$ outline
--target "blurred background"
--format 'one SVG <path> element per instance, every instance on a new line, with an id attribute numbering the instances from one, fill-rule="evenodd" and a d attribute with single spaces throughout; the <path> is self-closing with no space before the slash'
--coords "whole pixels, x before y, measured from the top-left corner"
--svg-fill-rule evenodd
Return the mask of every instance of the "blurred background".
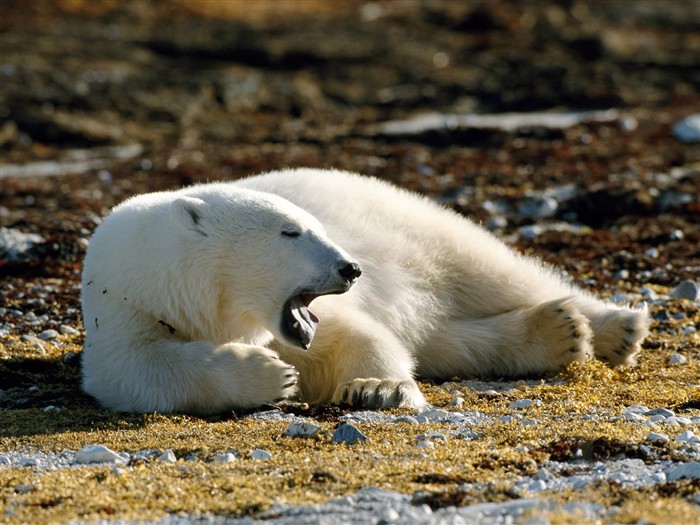
<path id="1" fill-rule="evenodd" d="M 521 249 L 565 266 L 585 285 L 601 288 L 626 280 L 669 285 L 698 275 L 700 160 L 697 119 L 683 120 L 700 112 L 700 2 L 689 0 L 633 0 L 606 2 L 575 0 L 510 1 L 502 0 L 1 0 L 0 5 L 0 105 L 1 219 L 0 270 L 8 279 L 61 278 L 75 285 L 88 236 L 109 208 L 130 195 L 210 180 L 232 179 L 257 172 L 291 166 L 335 167 L 381 177 L 428 195 L 478 221 Z"/>

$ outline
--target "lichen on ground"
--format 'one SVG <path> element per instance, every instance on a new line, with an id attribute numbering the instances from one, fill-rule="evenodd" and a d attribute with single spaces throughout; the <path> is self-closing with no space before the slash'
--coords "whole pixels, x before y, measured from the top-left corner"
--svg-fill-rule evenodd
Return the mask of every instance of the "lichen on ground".
<path id="1" fill-rule="evenodd" d="M 370 440 L 352 445 L 332 443 L 330 438 L 342 415 L 352 413 L 350 407 L 308 407 L 294 403 L 283 410 L 314 421 L 323 429 L 315 438 L 295 438 L 284 436 L 288 421 L 261 421 L 248 414 L 227 414 L 206 418 L 183 415 L 145 414 L 120 414 L 102 410 L 78 390 L 79 371 L 74 358 L 63 359 L 70 352 L 79 352 L 80 336 L 63 337 L 59 345 L 46 345 L 47 356 L 32 356 L 37 350 L 18 340 L 10 341 L 0 363 L 2 377 L 25 381 L 8 395 L 30 394 L 29 406 L 0 409 L 1 452 L 76 450 L 96 442 L 119 452 L 172 449 L 179 460 L 172 465 L 146 458 L 121 466 L 82 466 L 48 471 L 35 468 L 0 468 L 0 514 L 11 507 L 13 513 L 5 516 L 9 523 L 40 522 L 49 523 L 102 518 L 151 519 L 174 513 L 241 516 L 266 509 L 275 503 L 317 503 L 371 486 L 417 495 L 433 508 L 487 501 L 503 501 L 522 496 L 511 491 L 514 478 L 535 474 L 545 460 L 571 461 L 576 454 L 599 460 L 621 457 L 643 457 L 638 450 L 650 428 L 615 418 L 629 405 L 668 408 L 683 416 L 700 415 L 700 356 L 697 333 L 685 338 L 663 334 L 656 323 L 636 366 L 614 369 L 596 361 L 572 365 L 557 375 L 513 383 L 501 393 L 474 389 L 457 378 L 441 384 L 420 383 L 431 404 L 443 410 L 478 411 L 494 419 L 471 427 L 479 439 L 448 438 L 446 444 L 437 439 L 434 449 L 416 448 L 419 435 L 437 431 L 449 436 L 449 426 L 441 423 L 355 423 Z M 548 498 L 561 501 L 587 501 L 619 506 L 616 522 L 634 523 L 642 519 L 652 522 L 690 523 L 699 516 L 697 504 L 689 500 L 700 486 L 698 480 L 680 480 L 663 486 L 637 489 L 609 483 L 591 484 L 582 490 L 545 493 Z M 536 424 L 498 421 L 501 416 L 514 413 L 509 404 L 524 397 L 543 402 L 524 411 Z M 674 458 L 680 445 L 673 442 L 654 446 L 655 459 Z M 670 308 L 687 313 L 696 324 L 699 316 L 695 303 L 675 300 Z M 211 461 L 217 454 L 233 451 L 239 458 L 231 464 Z M 270 460 L 250 459 L 253 449 L 263 449 L 273 454 Z M 689 361 L 682 365 L 668 365 L 671 354 L 682 353 Z M 552 514 L 553 523 L 572 523 L 572 516 Z M 456 396 L 465 399 L 460 408 L 449 405 Z M 43 373 L 48 366 L 56 369 L 45 383 Z M 60 411 L 44 410 L 48 404 L 60 407 Z"/>

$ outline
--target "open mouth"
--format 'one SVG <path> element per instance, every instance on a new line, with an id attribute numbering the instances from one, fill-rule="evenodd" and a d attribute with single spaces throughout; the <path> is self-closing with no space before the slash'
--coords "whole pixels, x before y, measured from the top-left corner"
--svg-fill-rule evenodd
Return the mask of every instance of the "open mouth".
<path id="1" fill-rule="evenodd" d="M 298 342 L 301 348 L 308 349 L 314 336 L 319 320 L 307 307 L 318 295 L 306 294 L 302 293 L 291 298 L 286 302 L 283 309 L 282 324 L 282 328 L 285 335 L 291 340 Z"/>

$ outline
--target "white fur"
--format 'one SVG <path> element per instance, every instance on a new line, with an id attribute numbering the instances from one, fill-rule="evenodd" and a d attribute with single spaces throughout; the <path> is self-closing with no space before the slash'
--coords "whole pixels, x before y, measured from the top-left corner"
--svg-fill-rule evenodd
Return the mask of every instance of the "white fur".
<path id="1" fill-rule="evenodd" d="M 178 191 L 137 196 L 116 208 L 93 235 L 85 262 L 82 292 L 86 341 L 83 361 L 85 390 L 109 407 L 120 410 L 213 412 L 229 408 L 259 406 L 297 393 L 308 402 L 350 402 L 357 405 L 421 407 L 425 402 L 413 377 L 445 378 L 461 375 L 520 375 L 555 370 L 593 354 L 614 364 L 632 363 L 647 330 L 647 312 L 615 306 L 594 298 L 536 260 L 519 255 L 474 223 L 426 199 L 375 179 L 342 172 L 304 169 L 275 172 L 235 182 L 196 186 Z M 338 268 L 357 260 L 363 274 L 347 294 L 317 297 L 310 308 L 321 320 L 310 348 L 303 350 L 279 330 L 282 304 L 301 289 L 338 292 Z M 280 233 L 291 228 L 302 235 L 292 238 Z"/>

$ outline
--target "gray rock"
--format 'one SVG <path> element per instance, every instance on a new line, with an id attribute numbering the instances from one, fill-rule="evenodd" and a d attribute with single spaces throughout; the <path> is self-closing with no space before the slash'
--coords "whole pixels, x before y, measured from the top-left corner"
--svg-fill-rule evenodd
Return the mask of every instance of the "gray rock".
<path id="1" fill-rule="evenodd" d="M 46 241 L 39 235 L 31 233 L 25 233 L 15 229 L 0 227 L 0 258 L 10 263 L 20 262 L 29 259 L 31 249 L 36 245 Z M 5 169 L 2 174 L 5 175 Z"/>
<path id="2" fill-rule="evenodd" d="M 49 330 L 45 330 L 38 334 L 38 338 L 44 341 L 50 341 L 54 340 L 58 338 L 59 334 L 56 330 L 52 329 L 47 329 Z"/>
<path id="3" fill-rule="evenodd" d="M 686 443 L 692 443 L 690 444 L 700 443 L 700 437 L 696 436 L 693 431 L 688 430 L 677 436 L 674 440 L 675 442 Z"/>
<path id="4" fill-rule="evenodd" d="M 416 420 L 421 423 L 430 422 L 435 422 L 442 421 L 450 417 L 450 412 L 438 409 L 430 409 L 420 413 L 416 416 Z"/>
<path id="5" fill-rule="evenodd" d="M 677 481 L 681 479 L 700 479 L 700 462 L 690 462 L 677 465 L 666 471 L 666 476 L 669 482 Z"/>
<path id="6" fill-rule="evenodd" d="M 662 418 L 674 417 L 675 413 L 671 410 L 664 408 L 655 408 L 657 409 L 652 409 L 645 413 L 644 415 L 651 416 L 655 416 L 659 415 L 664 417 Z"/>
<path id="7" fill-rule="evenodd" d="M 60 325 L 59 330 L 60 333 L 64 335 L 79 335 L 80 333 L 78 330 L 68 325 Z"/>
<path id="8" fill-rule="evenodd" d="M 534 406 L 540 407 L 543 406 L 543 402 L 538 399 L 521 399 L 513 402 L 507 407 L 510 409 L 525 409 Z"/>
<path id="9" fill-rule="evenodd" d="M 647 435 L 646 440 L 648 442 L 661 443 L 665 443 L 669 442 L 670 438 L 666 435 L 662 433 L 661 433 L 652 432 Z"/>
<path id="10" fill-rule="evenodd" d="M 693 114 L 676 123 L 673 128 L 673 135 L 679 140 L 686 143 L 695 142 L 700 142 L 700 114 Z"/>
<path id="11" fill-rule="evenodd" d="M 332 436 L 331 441 L 335 443 L 345 443 L 351 445 L 359 442 L 368 440 L 369 438 L 353 425 L 349 423 L 344 423 L 335 430 Z"/>
<path id="12" fill-rule="evenodd" d="M 673 365 L 682 365 L 687 363 L 688 361 L 686 357 L 681 354 L 675 353 L 668 358 L 668 364 Z"/>
<path id="13" fill-rule="evenodd" d="M 689 299 L 695 301 L 700 300 L 700 288 L 696 282 L 689 280 L 685 280 L 680 283 L 670 291 L 669 295 L 673 298 L 680 299 Z"/>

